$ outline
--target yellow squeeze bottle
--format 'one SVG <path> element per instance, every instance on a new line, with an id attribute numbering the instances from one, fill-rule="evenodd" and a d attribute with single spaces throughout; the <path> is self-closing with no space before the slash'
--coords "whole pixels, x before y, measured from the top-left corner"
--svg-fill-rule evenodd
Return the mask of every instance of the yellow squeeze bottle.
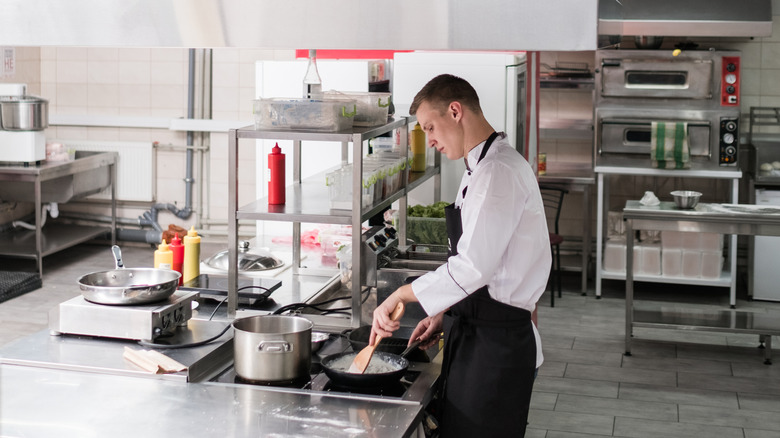
<path id="1" fill-rule="evenodd" d="M 164 238 L 156 251 L 155 249 L 154 256 L 154 267 L 161 269 L 172 269 L 172 264 L 173 254 Z"/>
<path id="2" fill-rule="evenodd" d="M 191 228 L 183 239 L 184 252 L 183 271 L 183 283 L 186 283 L 190 280 L 198 276 L 199 276 L 200 250 L 201 237 L 197 233 L 193 225 Z"/>
<path id="3" fill-rule="evenodd" d="M 414 172 L 424 172 L 426 169 L 426 138 L 425 134 L 418 122 L 410 133 L 410 146 L 412 153 L 412 161 L 411 170 Z"/>

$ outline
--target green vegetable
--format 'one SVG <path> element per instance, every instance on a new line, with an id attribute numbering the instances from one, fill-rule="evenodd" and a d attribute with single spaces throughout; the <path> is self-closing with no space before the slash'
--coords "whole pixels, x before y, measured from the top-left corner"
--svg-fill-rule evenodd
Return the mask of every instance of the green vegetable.
<path id="1" fill-rule="evenodd" d="M 416 217 L 445 218 L 444 209 L 449 203 L 443 201 L 439 201 L 431 205 L 426 206 L 420 205 L 415 205 L 407 208 L 407 216 Z"/>
<path id="2" fill-rule="evenodd" d="M 447 245 L 447 238 L 446 225 L 444 219 L 444 209 L 449 203 L 441 201 L 428 206 L 418 205 L 408 207 L 407 212 L 408 219 L 407 224 L 407 234 L 410 239 L 417 243 Z"/>

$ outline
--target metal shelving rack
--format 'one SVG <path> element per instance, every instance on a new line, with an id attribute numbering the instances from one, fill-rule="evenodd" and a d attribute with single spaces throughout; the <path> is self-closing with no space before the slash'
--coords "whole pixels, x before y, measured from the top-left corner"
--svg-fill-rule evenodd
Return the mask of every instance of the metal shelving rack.
<path id="1" fill-rule="evenodd" d="M 228 317 L 235 317 L 237 306 L 237 293 L 238 271 L 237 265 L 238 245 L 238 221 L 242 219 L 293 222 L 293 275 L 299 275 L 301 255 L 300 242 L 302 222 L 313 223 L 352 225 L 353 230 L 360 230 L 361 224 L 397 200 L 400 204 L 399 211 L 406 213 L 406 194 L 431 178 L 440 178 L 439 155 L 433 166 L 429 166 L 424 173 L 412 173 L 405 186 L 368 207 L 362 207 L 361 195 L 363 160 L 363 141 L 403 127 L 407 132 L 417 119 L 410 117 L 391 119 L 384 125 L 364 128 L 357 127 L 350 131 L 338 132 L 319 132 L 299 130 L 256 130 L 250 127 L 229 130 L 228 183 L 229 188 L 228 213 L 228 249 L 229 259 L 228 282 Z M 246 139 L 293 140 L 293 184 L 287 187 L 285 205 L 269 205 L 265 197 L 238 208 L 238 178 L 239 142 Z M 352 177 L 353 197 L 351 210 L 336 210 L 330 208 L 328 190 L 324 183 L 325 178 L 321 175 L 301 180 L 302 141 L 336 141 L 342 144 L 342 162 L 349 162 L 349 143 L 353 143 L 352 162 L 353 168 Z M 353 275 L 352 290 L 352 311 L 351 326 L 356 327 L 360 326 L 362 285 L 358 275 Z M 362 251 L 353 251 L 352 269 L 360 269 Z M 361 248 L 362 237 L 359 231 L 352 234 L 352 248 Z M 405 214 L 401 214 L 399 233 L 401 241 L 405 241 Z M 407 135 L 401 135 L 401 148 L 408 150 Z"/>

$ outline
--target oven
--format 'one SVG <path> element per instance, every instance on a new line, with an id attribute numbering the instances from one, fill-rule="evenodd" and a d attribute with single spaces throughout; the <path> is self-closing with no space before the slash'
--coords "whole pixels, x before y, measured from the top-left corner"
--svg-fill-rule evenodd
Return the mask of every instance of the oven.
<path id="1" fill-rule="evenodd" d="M 676 130 L 677 139 L 684 139 L 687 154 L 682 168 L 694 170 L 733 170 L 737 165 L 740 104 L 740 53 L 735 51 L 699 50 L 684 51 L 674 50 L 601 50 L 596 52 L 596 66 L 594 108 L 594 162 L 597 166 L 647 168 L 654 165 L 651 154 L 659 147 L 657 141 L 667 131 L 657 130 L 659 126 Z"/>

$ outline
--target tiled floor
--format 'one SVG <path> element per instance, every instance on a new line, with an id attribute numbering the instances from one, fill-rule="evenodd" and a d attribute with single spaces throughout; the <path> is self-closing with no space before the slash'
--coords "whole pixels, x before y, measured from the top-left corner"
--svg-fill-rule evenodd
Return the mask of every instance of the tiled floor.
<path id="1" fill-rule="evenodd" d="M 625 305 L 623 283 L 615 281 L 606 282 L 602 299 L 594 299 L 592 283 L 588 297 L 579 294 L 579 277 L 568 273 L 564 283 L 564 294 L 551 309 L 547 293 L 540 302 L 539 326 L 544 346 L 545 361 L 535 384 L 528 436 L 554 438 L 608 436 L 631 437 L 730 437 L 751 438 L 780 437 L 780 353 L 776 354 L 776 365 L 763 365 L 763 351 L 757 348 L 757 336 L 691 331 L 636 329 L 632 357 L 624 356 Z M 114 268 L 108 246 L 85 244 L 44 258 L 44 288 L 0 304 L 0 345 L 46 328 L 48 310 L 58 303 L 79 294 L 75 280 L 84 273 Z M 682 302 L 704 308 L 728 309 L 728 293 L 722 288 L 637 284 L 637 298 L 665 303 Z M 126 244 L 123 248 L 126 267 L 150 266 L 153 251 L 149 246 Z M 737 301 L 739 309 L 780 314 L 780 303 Z M 0 269 L 34 270 L 33 262 L 0 258 Z"/>

